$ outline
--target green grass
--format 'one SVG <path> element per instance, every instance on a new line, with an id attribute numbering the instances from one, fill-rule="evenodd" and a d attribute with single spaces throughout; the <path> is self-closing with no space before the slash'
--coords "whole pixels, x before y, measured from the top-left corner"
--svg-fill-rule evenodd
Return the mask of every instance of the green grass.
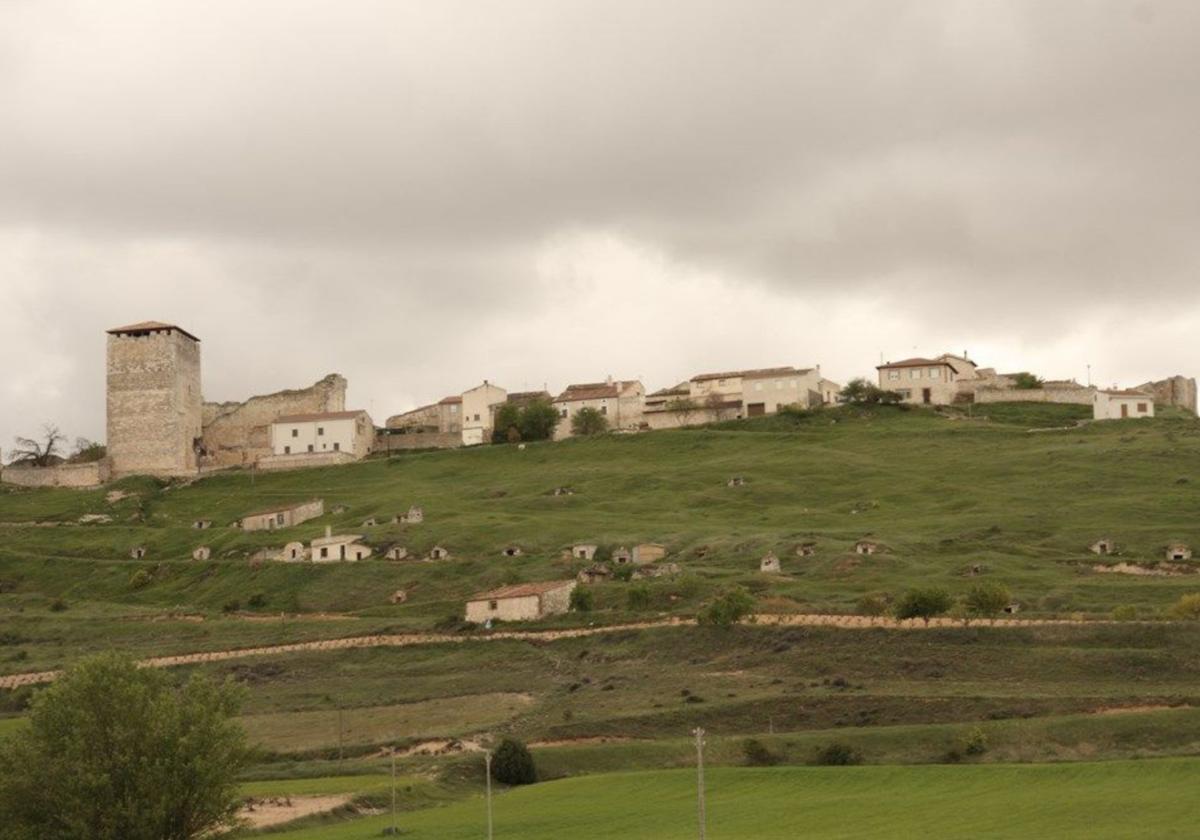
<path id="1" fill-rule="evenodd" d="M 711 838 L 885 838 L 931 836 L 947 838 L 1014 838 L 1047 837 L 1095 840 L 1136 837 L 1179 838 L 1194 836 L 1194 789 L 1200 781 L 1200 760 L 1158 760 L 1064 765 L 712 769 L 707 774 L 708 833 Z M 504 793 L 495 798 L 496 836 L 537 840 L 566 837 L 609 838 L 692 838 L 696 836 L 695 773 L 689 770 L 602 775 L 547 783 Z M 445 807 L 403 814 L 400 821 L 404 837 L 452 840 L 481 837 L 484 820 L 483 800 L 476 798 Z M 377 837 L 391 819 L 385 816 L 276 834 L 279 840 L 356 840 Z"/>

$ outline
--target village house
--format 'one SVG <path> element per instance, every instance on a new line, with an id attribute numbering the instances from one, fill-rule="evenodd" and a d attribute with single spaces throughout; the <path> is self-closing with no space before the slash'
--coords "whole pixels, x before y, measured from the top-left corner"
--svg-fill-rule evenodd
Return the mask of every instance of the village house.
<path id="1" fill-rule="evenodd" d="M 244 515 L 238 522 L 238 526 L 244 531 L 272 530 L 295 526 L 324 514 L 324 499 L 315 499 L 308 501 L 276 506 Z"/>
<path id="2" fill-rule="evenodd" d="M 371 418 L 364 410 L 287 415 L 279 417 L 272 422 L 270 436 L 273 455 L 259 460 L 259 467 L 263 469 L 276 469 L 360 460 L 370 453 L 375 431 Z"/>
<path id="3" fill-rule="evenodd" d="M 361 543 L 363 536 L 355 534 L 333 535 L 330 526 L 326 526 L 324 537 L 312 539 L 310 551 L 310 560 L 315 563 L 320 563 L 363 560 L 371 556 L 372 551 L 370 547 Z"/>
<path id="4" fill-rule="evenodd" d="M 1098 420 L 1137 418 L 1149 418 L 1154 416 L 1154 402 L 1151 395 L 1140 391 L 1124 390 L 1100 390 L 1095 393 L 1093 405 L 1093 419 Z"/>
<path id="5" fill-rule="evenodd" d="M 651 394 L 645 401 L 644 420 L 650 429 L 671 428 L 772 414 L 785 406 L 814 407 L 836 401 L 840 388 L 836 383 L 821 377 L 820 368 L 800 369 L 790 366 L 772 368 L 706 373 L 695 376 L 686 382 Z"/>
<path id="6" fill-rule="evenodd" d="M 491 442 L 494 425 L 494 414 L 496 407 L 504 403 L 507 396 L 507 391 L 484 380 L 482 384 L 466 391 L 461 395 L 462 441 L 464 446 L 476 445 Z"/>
<path id="7" fill-rule="evenodd" d="M 975 380 L 977 365 L 963 355 L 943 354 L 933 359 L 923 358 L 910 358 L 877 366 L 879 387 L 884 390 L 897 392 L 904 402 L 928 405 L 951 405 L 963 391 L 963 380 Z"/>
<path id="8" fill-rule="evenodd" d="M 574 579 L 512 585 L 478 594 L 470 598 L 466 604 L 465 619 L 470 622 L 482 624 L 490 620 L 515 621 L 534 620 L 549 616 L 569 612 L 570 596 L 578 583 Z"/>
<path id="9" fill-rule="evenodd" d="M 642 426 L 645 391 L 641 382 L 636 380 L 615 381 L 609 376 L 604 382 L 592 383 L 570 384 L 552 403 L 558 411 L 560 419 L 554 434 L 555 441 L 572 436 L 571 422 L 575 415 L 584 408 L 593 408 L 606 418 L 610 430 L 634 431 Z"/>

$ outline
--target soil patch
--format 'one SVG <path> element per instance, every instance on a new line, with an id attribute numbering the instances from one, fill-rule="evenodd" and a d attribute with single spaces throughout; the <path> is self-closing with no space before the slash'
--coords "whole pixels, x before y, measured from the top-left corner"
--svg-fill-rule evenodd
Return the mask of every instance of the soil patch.
<path id="1" fill-rule="evenodd" d="M 330 811 L 348 804 L 353 798 L 349 795 L 337 795 L 306 797 L 277 797 L 255 798 L 248 800 L 238 815 L 256 829 L 280 825 L 300 818 Z"/>

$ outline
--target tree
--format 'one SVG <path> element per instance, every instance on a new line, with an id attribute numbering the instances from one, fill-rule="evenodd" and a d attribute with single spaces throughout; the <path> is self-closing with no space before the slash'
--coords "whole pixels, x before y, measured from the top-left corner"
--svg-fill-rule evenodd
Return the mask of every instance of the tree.
<path id="1" fill-rule="evenodd" d="M 1002 584 L 994 582 L 979 583 L 972 587 L 965 598 L 965 605 L 968 611 L 973 614 L 987 616 L 993 616 L 1003 611 L 1012 601 L 1011 594 L 1008 588 Z"/>
<path id="2" fill-rule="evenodd" d="M 677 425 L 684 426 L 688 425 L 691 417 L 698 410 L 698 406 L 693 400 L 688 397 L 677 397 L 666 402 L 665 406 L 665 410 L 674 414 L 677 419 Z"/>
<path id="3" fill-rule="evenodd" d="M 520 438 L 521 407 L 514 403 L 504 403 L 496 409 L 493 419 L 493 443 L 519 442 Z M 513 439 L 515 434 L 516 440 Z"/>
<path id="4" fill-rule="evenodd" d="M 522 438 L 528 441 L 547 440 L 553 437 L 554 432 L 560 420 L 560 415 L 558 411 L 549 400 L 541 399 L 535 399 L 525 405 L 520 414 L 519 427 Z"/>
<path id="5" fill-rule="evenodd" d="M 106 447 L 101 444 L 79 436 L 76 440 L 73 452 L 68 460 L 72 463 L 90 463 L 102 460 L 106 455 Z"/>
<path id="6" fill-rule="evenodd" d="M 873 384 L 862 378 L 857 378 L 850 381 L 842 390 L 839 395 L 840 401 L 847 404 L 856 405 L 895 405 L 902 402 L 902 396 L 895 391 L 885 390 Z"/>
<path id="7" fill-rule="evenodd" d="M 740 586 L 727 590 L 718 596 L 703 609 L 698 616 L 699 623 L 722 627 L 729 627 L 752 613 L 755 602 L 753 596 Z"/>
<path id="8" fill-rule="evenodd" d="M 1044 383 L 1042 379 L 1031 373 L 1027 372 L 1021 372 L 1013 375 L 1015 388 L 1023 390 L 1031 390 L 1041 388 Z"/>
<path id="9" fill-rule="evenodd" d="M 138 668 L 131 658 L 109 652 L 83 661 L 35 698 L 27 727 L 0 744 L 0 839 L 37 838 L 41 840 L 185 840 L 214 835 L 235 825 L 240 798 L 236 776 L 247 758 L 244 733 L 234 719 L 241 693 L 231 684 L 194 677 L 181 688 L 174 687 L 165 672 Z"/>
<path id="10" fill-rule="evenodd" d="M 705 407 L 711 414 L 714 420 L 718 422 L 722 421 L 728 418 L 730 409 L 728 401 L 720 394 L 713 393 L 708 396 L 705 401 Z"/>
<path id="11" fill-rule="evenodd" d="M 537 771 L 533 758 L 527 747 L 522 742 L 506 737 L 494 752 L 492 762 L 492 776 L 498 782 L 513 786 L 537 783 Z"/>
<path id="12" fill-rule="evenodd" d="M 908 590 L 895 606 L 895 614 L 897 619 L 922 618 L 927 625 L 930 618 L 947 612 L 953 604 L 953 598 L 947 590 L 939 587 L 931 587 Z"/>
<path id="13" fill-rule="evenodd" d="M 604 433 L 608 427 L 607 418 L 598 409 L 591 407 L 583 407 L 571 418 L 571 429 L 573 434 L 583 436 L 590 436 Z"/>
<path id="14" fill-rule="evenodd" d="M 43 428 L 41 439 L 35 439 L 19 437 L 15 438 L 16 446 L 10 454 L 10 463 L 42 467 L 49 466 L 60 460 L 59 452 L 60 446 L 66 441 L 66 437 L 60 431 L 58 427 L 52 424 L 45 424 Z"/>

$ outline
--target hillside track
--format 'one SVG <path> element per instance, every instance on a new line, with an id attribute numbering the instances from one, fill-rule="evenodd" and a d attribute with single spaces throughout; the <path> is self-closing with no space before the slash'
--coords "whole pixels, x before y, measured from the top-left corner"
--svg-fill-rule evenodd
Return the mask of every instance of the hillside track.
<path id="1" fill-rule="evenodd" d="M 665 620 L 557 630 L 497 631 L 479 634 L 391 634 L 348 637 L 148 658 L 139 662 L 140 667 L 162 668 L 299 652 L 503 641 L 521 641 L 544 642 L 614 633 L 697 625 L 696 619 L 673 618 Z M 742 622 L 750 625 L 787 627 L 814 626 L 848 629 L 867 629 L 914 630 L 979 627 L 1014 629 L 1043 626 L 1127 624 L 1136 623 L 1106 620 L 1050 619 L 969 619 L 933 618 L 928 620 L 831 614 L 759 614 Z M 0 675 L 0 689 L 14 689 L 24 686 L 49 683 L 61 676 L 62 670 Z"/>

